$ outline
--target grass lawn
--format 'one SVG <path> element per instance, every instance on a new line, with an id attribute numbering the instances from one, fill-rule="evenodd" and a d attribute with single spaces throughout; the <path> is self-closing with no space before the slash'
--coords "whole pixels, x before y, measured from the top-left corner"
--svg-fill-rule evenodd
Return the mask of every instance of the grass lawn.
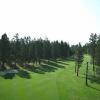
<path id="1" fill-rule="evenodd" d="M 95 82 L 88 81 L 89 85 L 90 86 L 86 86 L 85 83 L 85 78 L 86 60 L 89 60 L 90 58 L 89 56 L 85 55 L 84 61 L 82 66 L 80 69 L 79 77 L 77 77 L 74 71 L 74 67 L 75 65 L 73 61 L 68 61 L 62 60 L 64 61 L 58 61 L 58 63 L 57 64 L 51 63 L 44 65 L 44 67 L 48 67 L 44 72 L 44 73 L 39 73 L 31 71 L 30 71 L 23 69 L 29 73 L 24 75 L 28 75 L 28 77 L 21 77 L 21 74 L 15 74 L 15 76 L 11 79 L 5 79 L 5 78 L 0 76 L 0 100 L 100 100 L 100 84 L 99 84 Z M 89 63 L 89 69 L 90 69 L 89 73 L 92 74 L 93 74 L 91 70 L 92 67 Z M 43 70 L 41 71 L 43 72 Z M 22 76 L 24 76 L 23 74 Z"/>

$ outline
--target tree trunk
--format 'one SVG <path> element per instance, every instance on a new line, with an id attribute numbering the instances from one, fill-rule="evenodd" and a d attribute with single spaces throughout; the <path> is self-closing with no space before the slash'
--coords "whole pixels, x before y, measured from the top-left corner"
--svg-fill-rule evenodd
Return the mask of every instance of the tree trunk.
<path id="1" fill-rule="evenodd" d="M 36 62 L 36 66 L 37 64 L 37 58 L 35 62 Z"/>
<path id="2" fill-rule="evenodd" d="M 94 56 L 93 58 L 93 71 L 95 71 L 95 67 L 94 60 Z"/>
<path id="3" fill-rule="evenodd" d="M 1 69 L 1 61 L 0 63 L 0 71 Z"/>
<path id="4" fill-rule="evenodd" d="M 93 66 L 94 76 L 95 78 L 95 61 L 94 63 L 95 60 L 93 56 Z"/>
<path id="5" fill-rule="evenodd" d="M 3 60 L 2 65 L 2 69 L 5 70 L 6 69 L 5 66 L 5 62 Z"/>
<path id="6" fill-rule="evenodd" d="M 39 58 L 39 66 L 41 64 L 41 60 Z"/>
<path id="7" fill-rule="evenodd" d="M 77 76 L 79 76 L 79 64 L 78 62 L 77 71 Z"/>
<path id="8" fill-rule="evenodd" d="M 88 86 L 88 63 L 87 61 L 86 73 L 86 86 Z"/>
<path id="9" fill-rule="evenodd" d="M 5 63 L 3 60 L 2 65 L 3 68 L 5 64 Z"/>
<path id="10" fill-rule="evenodd" d="M 77 71 L 77 64 L 75 64 L 75 74 Z"/>
<path id="11" fill-rule="evenodd" d="M 13 67 L 16 67 L 16 59 L 15 62 L 15 66 Z"/>

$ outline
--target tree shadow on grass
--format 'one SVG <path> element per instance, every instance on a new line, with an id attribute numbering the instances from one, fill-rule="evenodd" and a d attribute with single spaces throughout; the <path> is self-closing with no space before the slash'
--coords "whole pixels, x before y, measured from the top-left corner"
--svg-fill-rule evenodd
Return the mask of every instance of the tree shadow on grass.
<path id="1" fill-rule="evenodd" d="M 41 65 L 40 69 L 45 72 L 55 72 L 56 69 L 57 71 L 57 68 L 47 64 L 41 64 Z"/>
<path id="2" fill-rule="evenodd" d="M 100 92 L 100 89 L 98 89 L 90 85 L 88 85 L 88 87 Z"/>
<path id="3" fill-rule="evenodd" d="M 57 70 L 59 68 L 65 68 L 65 66 L 59 64 L 55 61 L 51 60 L 53 61 L 50 60 L 49 61 L 45 61 L 39 65 L 36 65 L 36 66 L 28 64 L 24 65 L 24 67 L 23 68 L 29 71 L 34 72 L 40 74 L 45 74 L 45 72 L 55 72 L 55 70 Z"/>
<path id="4" fill-rule="evenodd" d="M 70 65 L 62 61 L 56 61 L 59 63 L 65 65 Z"/>
<path id="5" fill-rule="evenodd" d="M 7 73 L 1 77 L 5 78 L 3 79 L 13 79 L 15 75 L 15 73 Z"/>
<path id="6" fill-rule="evenodd" d="M 32 71 L 39 74 L 45 74 L 44 70 L 40 67 L 33 67 L 33 70 Z"/>
<path id="7" fill-rule="evenodd" d="M 98 67 L 96 67 L 95 77 L 94 75 L 91 75 L 89 79 L 91 82 L 95 82 L 99 84 L 100 84 L 100 66 Z"/>
<path id="8" fill-rule="evenodd" d="M 41 67 L 37 67 L 33 65 L 26 64 L 26 66 L 25 64 L 23 68 L 29 71 L 34 72 L 40 74 L 44 74 L 44 71 L 39 68 Z"/>
<path id="9" fill-rule="evenodd" d="M 17 74 L 19 77 L 29 79 L 32 77 L 30 75 L 27 71 L 23 70 L 19 70 Z"/>
<path id="10" fill-rule="evenodd" d="M 50 61 L 42 63 L 40 65 L 36 65 L 36 66 L 28 64 L 24 65 L 24 67 L 23 68 L 29 71 L 34 72 L 40 74 L 45 74 L 45 72 L 55 72 L 55 70 L 57 70 L 59 68 L 65 68 L 65 66 L 61 65 L 60 66 L 57 62 L 53 61 Z"/>
<path id="11" fill-rule="evenodd" d="M 30 79 L 31 77 L 29 73 L 28 72 L 18 68 L 19 69 L 12 69 L 1 71 L 0 72 L 0 76 L 4 78 L 5 79 L 12 79 L 16 76 L 14 75 L 17 75 L 22 78 Z"/>
<path id="12" fill-rule="evenodd" d="M 88 75 L 88 79 L 91 83 L 95 83 L 100 84 L 100 76 L 98 75 L 93 76 L 95 75 Z M 86 74 L 82 74 L 85 76 L 79 76 L 82 78 L 86 78 Z"/>
<path id="13" fill-rule="evenodd" d="M 53 61 L 49 61 L 47 64 L 54 67 L 59 68 L 65 68 L 65 66 L 61 65 L 60 66 L 57 62 Z"/>
<path id="14" fill-rule="evenodd" d="M 75 61 L 75 59 L 71 58 L 73 59 L 70 58 L 65 60 L 70 61 Z"/>
<path id="15" fill-rule="evenodd" d="M 0 64 L 0 71 L 5 71 L 6 69 L 6 67 L 5 66 L 1 66 Z"/>
<path id="16" fill-rule="evenodd" d="M 45 72 L 53 72 L 58 69 L 50 65 L 46 64 L 41 64 L 36 66 L 28 65 L 23 68 L 29 71 L 34 72 L 40 74 L 45 74 Z"/>
<path id="17" fill-rule="evenodd" d="M 95 83 L 93 82 L 100 84 L 100 76 L 95 76 L 91 75 L 88 79 L 92 82 L 90 83 Z"/>

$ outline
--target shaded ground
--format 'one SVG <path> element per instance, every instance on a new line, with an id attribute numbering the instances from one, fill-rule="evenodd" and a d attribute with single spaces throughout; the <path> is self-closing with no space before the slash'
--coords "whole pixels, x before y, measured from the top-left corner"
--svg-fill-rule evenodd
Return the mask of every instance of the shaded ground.
<path id="1" fill-rule="evenodd" d="M 60 62 L 48 61 L 50 62 L 46 62 L 39 65 L 34 66 L 34 65 L 27 64 L 23 65 L 19 65 L 22 66 L 21 68 L 17 66 L 12 66 L 11 69 L 6 69 L 6 66 L 4 70 L 0 71 L 0 76 L 1 76 L 5 79 L 12 79 L 16 76 L 14 75 L 17 75 L 22 78 L 25 78 L 30 79 L 31 77 L 28 71 L 29 71 L 40 74 L 45 74 L 47 72 L 54 72 L 59 68 L 65 68 L 65 66 L 63 66 L 68 64 L 65 63 L 65 64 L 61 61 Z"/>

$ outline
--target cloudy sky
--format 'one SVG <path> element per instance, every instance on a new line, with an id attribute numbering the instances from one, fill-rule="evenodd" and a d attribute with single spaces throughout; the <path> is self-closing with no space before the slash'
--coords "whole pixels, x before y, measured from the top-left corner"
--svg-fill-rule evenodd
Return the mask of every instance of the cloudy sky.
<path id="1" fill-rule="evenodd" d="M 79 42 L 80 42 L 83 44 L 89 41 L 88 40 L 88 39 L 91 32 L 95 33 L 99 33 L 100 31 L 100 1 L 98 0 L 0 0 L 0 36 L 4 33 L 6 32 L 9 38 L 11 38 L 13 37 L 15 33 L 19 33 L 20 37 L 27 36 L 29 35 L 32 38 L 42 37 L 43 38 L 47 37 L 51 40 L 61 40 L 69 42 L 71 44 L 75 44 Z"/>

